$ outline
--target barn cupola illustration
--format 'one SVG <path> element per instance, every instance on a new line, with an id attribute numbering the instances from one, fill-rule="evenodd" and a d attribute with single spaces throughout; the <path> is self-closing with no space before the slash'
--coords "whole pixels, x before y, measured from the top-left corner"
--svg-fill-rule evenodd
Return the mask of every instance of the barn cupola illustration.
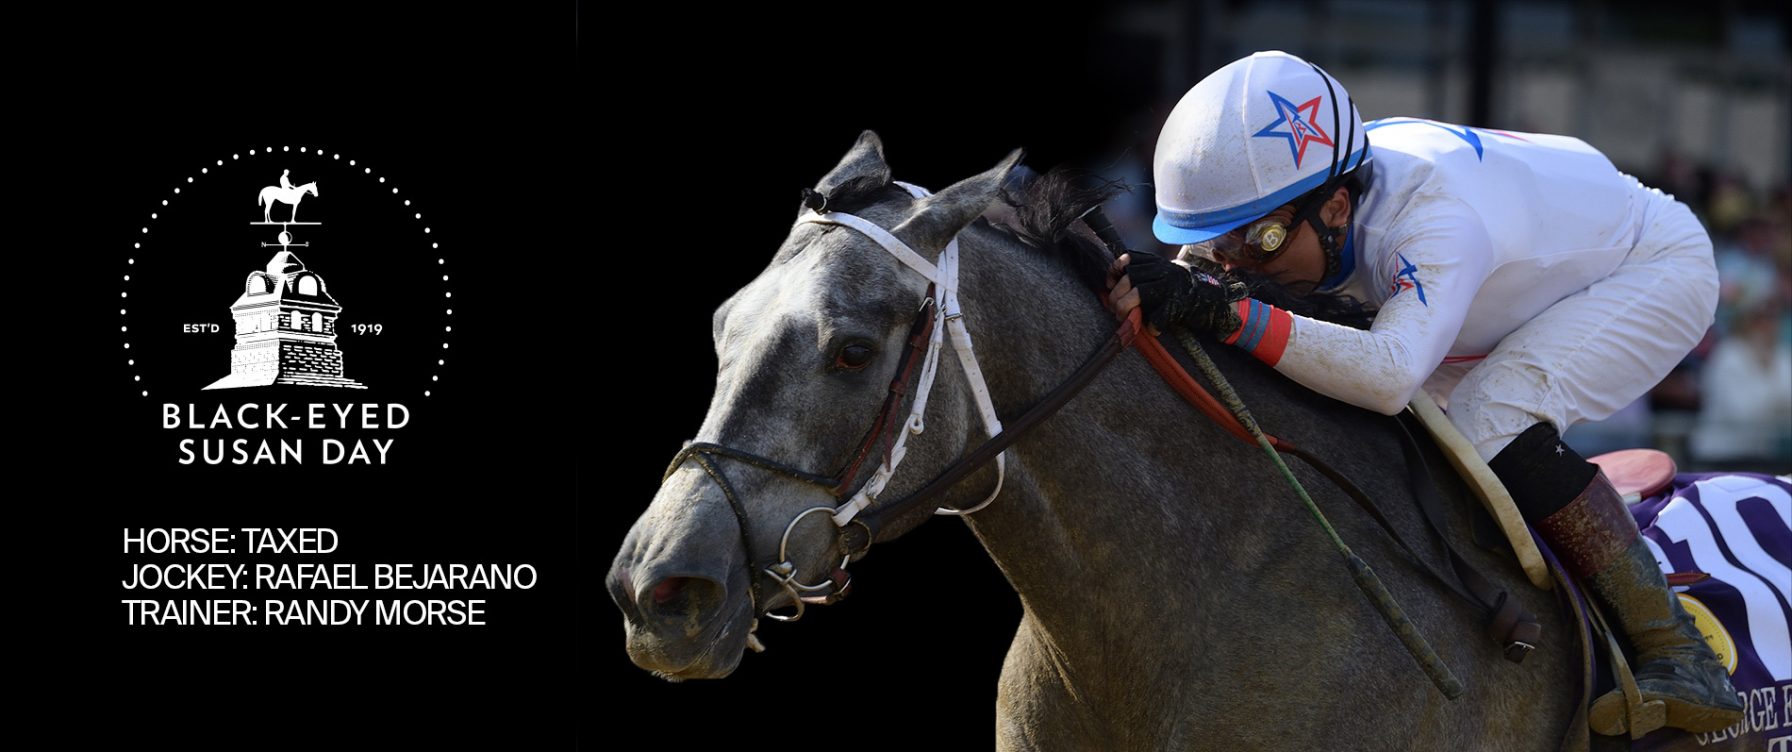
<path id="1" fill-rule="evenodd" d="M 343 356 L 336 343 L 336 322 L 342 308 L 330 294 L 322 276 L 307 268 L 294 252 L 285 248 L 275 253 L 264 269 L 247 274 L 241 294 L 230 308 L 235 324 L 235 345 L 231 353 L 231 374 L 205 388 L 210 389 L 239 388 L 280 384 L 356 388 L 366 388 L 363 384 L 344 376 Z"/>

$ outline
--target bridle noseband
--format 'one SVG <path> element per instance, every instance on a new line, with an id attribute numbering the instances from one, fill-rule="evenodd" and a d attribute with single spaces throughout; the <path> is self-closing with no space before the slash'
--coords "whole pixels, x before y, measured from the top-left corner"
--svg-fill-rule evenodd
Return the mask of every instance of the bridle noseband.
<path id="1" fill-rule="evenodd" d="M 975 355 L 958 298 L 958 240 L 952 237 L 941 254 L 937 267 L 888 231 L 856 215 L 826 210 L 824 197 L 798 218 L 797 223 L 832 224 L 857 230 L 931 282 L 918 311 L 883 406 L 853 458 L 833 476 L 809 472 L 761 456 L 709 442 L 687 442 L 668 467 L 661 484 L 688 461 L 694 461 L 720 487 L 738 521 L 748 569 L 750 597 L 755 624 L 761 615 L 780 621 L 794 621 L 804 616 L 806 604 L 829 605 L 844 596 L 852 584 L 845 568 L 852 558 L 869 550 L 875 531 L 857 515 L 876 501 L 903 460 L 908 438 L 925 431 L 924 414 L 936 375 L 944 338 L 948 330 L 988 434 L 994 438 L 1003 432 Z M 744 503 L 713 458 L 725 457 L 802 482 L 827 488 L 836 505 L 811 507 L 800 512 L 789 522 L 781 538 L 776 562 L 760 567 L 753 562 L 753 544 Z M 788 551 L 790 536 L 804 518 L 819 512 L 827 513 L 834 526 L 835 547 L 842 552 L 841 563 L 827 579 L 811 585 L 800 582 Z M 900 410 L 918 359 L 920 368 L 913 391 L 912 407 L 875 472 L 854 491 L 849 491 L 864 460 L 886 434 L 898 427 L 889 420 Z M 793 599 L 796 611 L 790 614 L 761 613 L 758 574 L 768 575 Z M 996 454 L 996 486 L 982 502 L 967 510 L 937 508 L 935 514 L 964 515 L 984 509 L 1000 493 L 1005 475 L 1005 453 Z M 863 528 L 863 545 L 855 549 L 849 545 L 846 528 L 856 524 Z M 930 195 L 924 188 L 895 181 L 918 200 Z"/>

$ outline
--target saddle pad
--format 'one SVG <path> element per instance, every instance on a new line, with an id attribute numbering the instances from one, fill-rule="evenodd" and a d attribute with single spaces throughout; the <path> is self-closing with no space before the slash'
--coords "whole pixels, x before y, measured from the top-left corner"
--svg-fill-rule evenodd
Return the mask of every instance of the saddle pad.
<path id="1" fill-rule="evenodd" d="M 1685 608 L 1727 668 L 1746 711 L 1738 725 L 1718 732 L 1694 734 L 1696 746 L 1758 750 L 1792 750 L 1792 622 L 1792 477 L 1737 473 L 1729 474 L 1677 474 L 1669 488 L 1631 507 L 1641 533 L 1665 572 L 1709 572 L 1711 578 L 1675 589 Z M 1685 743 L 1685 732 L 1663 728 L 1633 743 L 1632 750 L 1660 750 Z"/>

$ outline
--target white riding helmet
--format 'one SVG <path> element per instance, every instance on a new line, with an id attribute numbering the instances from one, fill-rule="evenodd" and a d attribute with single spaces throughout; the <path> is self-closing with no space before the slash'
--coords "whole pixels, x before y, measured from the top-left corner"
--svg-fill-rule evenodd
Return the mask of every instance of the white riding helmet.
<path id="1" fill-rule="evenodd" d="M 1358 168 L 1371 159 L 1360 114 L 1343 86 L 1317 66 L 1281 51 L 1266 51 L 1228 64 L 1196 84 L 1178 103 L 1167 120 L 1158 139 L 1153 166 L 1157 214 L 1152 227 L 1157 238 L 1170 245 L 1197 243 L 1222 235 Z"/>

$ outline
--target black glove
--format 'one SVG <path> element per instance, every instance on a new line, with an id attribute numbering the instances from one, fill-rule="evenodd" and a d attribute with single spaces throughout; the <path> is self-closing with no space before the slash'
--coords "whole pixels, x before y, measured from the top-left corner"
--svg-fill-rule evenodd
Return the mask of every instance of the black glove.
<path id="1" fill-rule="evenodd" d="M 1225 337 L 1243 326 L 1234 304 L 1248 296 L 1248 290 L 1242 282 L 1223 279 L 1173 263 L 1154 253 L 1131 250 L 1130 260 L 1125 270 L 1134 287 L 1139 290 L 1141 314 L 1146 322 L 1164 331 L 1170 323 L 1177 323 Z"/>

